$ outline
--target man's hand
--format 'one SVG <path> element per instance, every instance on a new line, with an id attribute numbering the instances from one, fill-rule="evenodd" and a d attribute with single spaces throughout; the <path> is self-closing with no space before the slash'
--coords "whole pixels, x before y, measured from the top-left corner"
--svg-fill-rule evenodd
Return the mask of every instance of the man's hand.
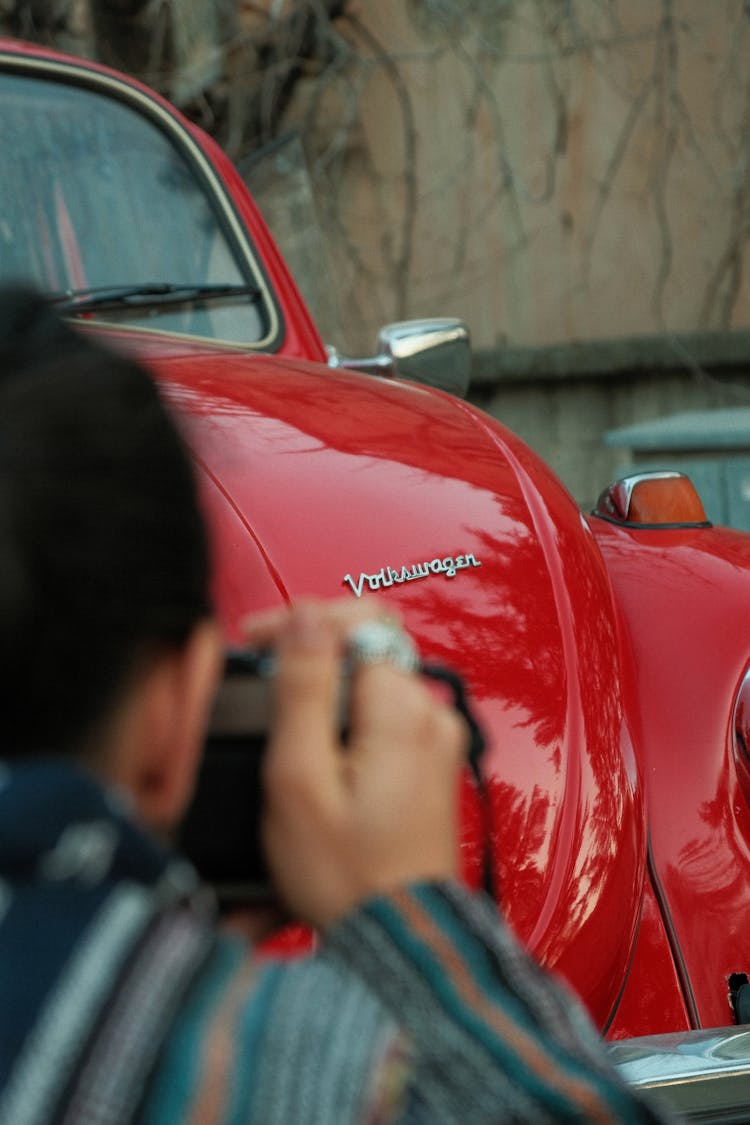
<path id="1" fill-rule="evenodd" d="M 342 745 L 337 723 L 341 672 L 349 630 L 379 616 L 378 602 L 306 603 L 249 620 L 246 633 L 252 644 L 270 644 L 276 649 L 275 716 L 264 765 L 265 804 L 263 834 L 268 862 L 280 895 L 297 917 L 322 929 L 367 897 L 413 881 L 455 877 L 458 865 L 458 780 L 466 749 L 466 727 L 458 714 L 437 700 L 418 675 L 403 673 L 388 663 L 355 665 L 351 677 L 348 744 Z"/>

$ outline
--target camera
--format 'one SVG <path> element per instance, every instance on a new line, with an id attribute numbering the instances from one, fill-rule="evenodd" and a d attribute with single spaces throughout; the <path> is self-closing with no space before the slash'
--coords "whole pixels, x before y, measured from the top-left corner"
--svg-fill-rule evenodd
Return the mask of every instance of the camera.
<path id="1" fill-rule="evenodd" d="M 175 842 L 180 852 L 189 859 L 203 880 L 214 888 L 220 907 L 226 909 L 243 905 L 268 903 L 274 900 L 274 893 L 260 838 L 262 803 L 262 762 L 272 714 L 271 692 L 276 660 L 271 651 L 233 650 L 226 654 L 224 672 L 210 718 L 206 742 L 192 801 L 178 830 Z M 348 673 L 346 666 L 342 670 L 340 725 L 344 739 Z"/>
<path id="2" fill-rule="evenodd" d="M 260 822 L 262 803 L 262 759 L 270 722 L 271 704 L 270 695 L 274 666 L 272 654 L 240 650 L 226 654 L 224 673 L 211 714 L 206 743 L 193 798 L 178 832 L 176 843 L 181 852 L 191 861 L 204 881 L 212 885 L 222 907 L 271 901 L 274 896 L 260 838 Z"/>
<path id="3" fill-rule="evenodd" d="M 190 860 L 203 880 L 213 886 L 221 909 L 274 902 L 275 894 L 265 859 L 260 833 L 262 806 L 262 762 L 272 714 L 271 691 L 276 661 L 271 651 L 233 650 L 226 654 L 224 673 L 209 722 L 207 739 L 193 799 L 174 840 L 180 851 Z M 460 675 L 442 665 L 420 664 L 420 674 L 443 684 L 469 728 L 470 738 L 467 759 L 484 805 L 486 794 L 479 766 L 485 739 L 468 703 Z M 342 742 L 346 743 L 350 666 L 346 660 L 342 666 L 338 721 Z M 485 856 L 486 888 L 492 887 L 489 859 Z"/>

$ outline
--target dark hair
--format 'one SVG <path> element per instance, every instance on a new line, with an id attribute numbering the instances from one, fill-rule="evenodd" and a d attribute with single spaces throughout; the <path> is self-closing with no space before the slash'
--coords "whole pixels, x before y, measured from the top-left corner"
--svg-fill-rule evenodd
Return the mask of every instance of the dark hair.
<path id="1" fill-rule="evenodd" d="M 131 359 L 109 350 L 61 320 L 45 300 L 26 289 L 0 287 L 0 756 L 47 752 L 75 752 L 118 696 L 137 661 L 154 646 L 181 644 L 197 621 L 209 613 L 207 548 L 189 460 L 150 375 Z"/>

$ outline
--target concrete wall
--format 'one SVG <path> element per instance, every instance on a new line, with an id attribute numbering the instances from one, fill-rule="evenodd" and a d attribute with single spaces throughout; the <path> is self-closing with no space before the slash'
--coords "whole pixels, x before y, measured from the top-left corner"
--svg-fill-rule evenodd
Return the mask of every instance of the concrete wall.
<path id="1" fill-rule="evenodd" d="M 382 322 L 407 316 L 462 315 L 480 349 L 750 326 L 750 289 L 742 271 L 750 224 L 750 8 L 739 0 L 579 0 L 575 4 L 548 0 L 381 0 L 350 5 L 352 19 L 340 21 L 341 55 L 325 75 L 304 81 L 286 123 L 300 128 L 311 162 L 350 351 L 366 350 Z"/>
<path id="2" fill-rule="evenodd" d="M 514 429 L 554 468 L 582 506 L 590 505 L 605 485 L 626 470 L 627 454 L 604 447 L 603 435 L 615 427 L 684 410 L 750 404 L 750 285 L 744 271 L 750 225 L 750 6 L 737 0 L 578 0 L 574 3 L 540 0 L 381 0 L 376 4 L 361 1 L 340 24 L 341 54 L 331 71 L 302 83 L 286 124 L 299 127 L 312 172 L 337 316 L 322 310 L 322 334 L 351 355 L 370 353 L 378 328 L 391 319 L 456 314 L 468 321 L 478 356 L 471 398 Z M 308 291 L 320 290 L 320 256 Z"/>
<path id="3" fill-rule="evenodd" d="M 324 337 L 351 355 L 371 353 L 378 327 L 390 320 L 433 315 L 462 315 L 470 325 L 478 357 L 471 398 L 514 429 L 554 468 L 582 506 L 590 505 L 605 485 L 626 470 L 627 454 L 604 447 L 603 436 L 613 428 L 679 411 L 750 404 L 750 285 L 744 272 L 750 228 L 750 6 L 740 0 L 474 0 L 352 0 L 336 29 L 340 50 L 328 71 L 302 81 L 285 125 L 298 128 L 312 173 L 324 251 L 300 261 L 299 280 L 314 306 Z M 300 218 L 271 224 L 297 268 Z"/>

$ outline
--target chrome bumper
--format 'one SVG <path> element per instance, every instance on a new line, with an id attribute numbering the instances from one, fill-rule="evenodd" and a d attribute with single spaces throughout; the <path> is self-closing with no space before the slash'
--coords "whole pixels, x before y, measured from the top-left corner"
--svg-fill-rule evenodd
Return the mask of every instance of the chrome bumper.
<path id="1" fill-rule="evenodd" d="M 648 1090 L 691 1122 L 724 1123 L 750 1122 L 750 1027 L 735 1026 L 723 1028 L 648 1036 L 608 1043 L 610 1057 L 622 1075 L 630 1084 Z"/>

